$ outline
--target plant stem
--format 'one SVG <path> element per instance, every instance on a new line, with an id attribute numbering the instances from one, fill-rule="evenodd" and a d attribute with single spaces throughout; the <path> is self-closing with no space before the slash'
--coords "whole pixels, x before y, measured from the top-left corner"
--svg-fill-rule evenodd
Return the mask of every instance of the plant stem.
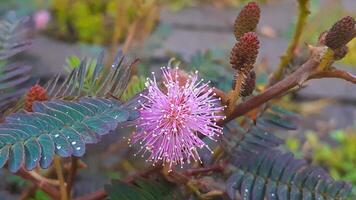
<path id="1" fill-rule="evenodd" d="M 76 157 L 72 157 L 72 160 L 70 168 L 69 173 L 67 180 L 67 194 L 69 198 L 71 196 L 71 192 L 74 184 L 76 174 L 78 169 L 79 160 L 80 159 Z"/>
<path id="2" fill-rule="evenodd" d="M 238 73 L 236 79 L 234 89 L 229 92 L 228 99 L 228 107 L 227 111 L 228 115 L 232 112 L 236 104 L 236 103 L 240 96 L 240 93 L 243 83 L 244 82 L 246 77 L 245 77 L 244 73 Z"/>
<path id="3" fill-rule="evenodd" d="M 184 172 L 185 175 L 189 176 L 193 176 L 203 174 L 214 172 L 222 172 L 224 170 L 225 166 L 224 164 L 220 163 L 206 167 L 200 168 L 189 169 Z"/>
<path id="4" fill-rule="evenodd" d="M 45 192 L 53 199 L 59 199 L 59 191 L 49 183 L 44 181 L 46 180 L 44 179 L 38 179 L 38 177 L 34 177 L 32 174 L 27 171 L 23 169 L 21 169 L 15 174 L 27 180 L 29 180 L 33 183 L 39 188 L 40 188 Z"/>
<path id="5" fill-rule="evenodd" d="M 135 36 L 135 34 L 137 30 L 139 20 L 135 20 L 133 24 L 131 24 L 128 31 L 127 36 L 126 38 L 122 49 L 124 53 L 126 53 L 131 45 Z"/>
<path id="6" fill-rule="evenodd" d="M 333 61 L 334 52 L 329 47 L 328 49 L 327 47 L 326 52 L 321 61 L 318 67 L 317 71 L 322 71 L 326 69 L 326 68 L 330 66 Z"/>
<path id="7" fill-rule="evenodd" d="M 272 81 L 273 83 L 279 81 L 282 77 L 285 67 L 288 66 L 289 62 L 290 62 L 294 55 L 295 50 L 299 42 L 304 28 L 307 20 L 307 17 L 309 14 L 308 6 L 309 0 L 298 0 L 298 10 L 299 12 L 296 25 L 295 27 L 295 31 L 293 35 L 292 39 L 289 44 L 285 53 L 281 57 L 279 67 L 274 73 L 272 77 Z"/>
<path id="8" fill-rule="evenodd" d="M 55 156 L 54 159 L 54 164 L 57 175 L 57 177 L 60 183 L 60 192 L 61 196 L 60 199 L 63 200 L 68 200 L 66 185 L 65 181 L 61 164 L 61 161 L 59 157 L 57 156 Z"/>
<path id="9" fill-rule="evenodd" d="M 285 92 L 294 87 L 301 84 L 308 79 L 309 76 L 312 71 L 320 65 L 320 61 L 314 59 L 310 59 L 301 66 L 293 73 L 281 81 L 275 84 L 267 89 L 262 93 L 256 96 L 252 97 L 246 101 L 236 106 L 235 107 L 231 114 L 228 115 L 226 119 L 220 122 L 220 124 L 226 123 L 244 114 L 268 101 L 281 95 Z"/>

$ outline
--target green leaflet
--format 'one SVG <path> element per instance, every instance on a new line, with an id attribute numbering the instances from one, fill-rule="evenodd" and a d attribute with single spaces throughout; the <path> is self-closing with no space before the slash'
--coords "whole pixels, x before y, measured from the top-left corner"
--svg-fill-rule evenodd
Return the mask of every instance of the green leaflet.
<path id="1" fill-rule="evenodd" d="M 0 124 L 0 165 L 2 168 L 7 161 L 10 172 L 16 172 L 24 165 L 27 170 L 31 170 L 39 165 L 43 168 L 49 168 L 55 154 L 64 157 L 74 156 L 79 157 L 84 156 L 86 144 L 94 143 L 98 142 L 101 136 L 107 134 L 118 126 L 119 123 L 133 120 L 137 117 L 137 113 L 119 102 L 112 100 L 101 98 L 82 98 L 76 102 L 57 100 L 45 102 L 36 102 L 33 106 L 34 113 L 16 113 L 12 114 L 6 118 L 5 123 Z"/>
<path id="2" fill-rule="evenodd" d="M 127 183 L 117 180 L 112 181 L 112 184 L 105 186 L 105 189 L 109 196 L 110 200 L 169 200 L 173 199 L 172 193 L 173 193 L 172 188 L 170 184 L 146 179 L 142 178 L 136 178 L 132 184 Z M 177 199 L 181 199 L 178 196 Z"/>
<path id="3" fill-rule="evenodd" d="M 286 199 L 304 199 L 308 200 L 319 199 L 346 199 L 351 191 L 351 184 L 344 182 L 334 181 L 322 168 L 308 165 L 304 160 L 296 159 L 289 153 L 285 154 L 281 153 L 277 150 L 268 151 L 246 157 L 248 159 L 240 161 L 237 172 L 232 175 L 227 182 L 227 187 L 230 188 L 229 194 L 233 199 L 234 193 L 231 191 L 238 190 L 242 199 Z"/>
<path id="4" fill-rule="evenodd" d="M 104 68 L 103 59 L 104 61 L 104 54 L 102 53 L 95 59 L 86 60 L 86 59 L 81 60 L 77 59 L 72 67 L 72 70 L 62 83 L 58 82 L 60 75 L 58 75 L 50 80 L 46 85 L 46 90 L 49 96 L 59 98 L 66 97 L 95 96 L 105 96 L 109 95 L 119 99 L 125 90 L 129 80 L 132 66 L 135 62 L 125 58 L 125 55 L 119 50 L 112 64 L 109 69 L 109 71 Z"/>

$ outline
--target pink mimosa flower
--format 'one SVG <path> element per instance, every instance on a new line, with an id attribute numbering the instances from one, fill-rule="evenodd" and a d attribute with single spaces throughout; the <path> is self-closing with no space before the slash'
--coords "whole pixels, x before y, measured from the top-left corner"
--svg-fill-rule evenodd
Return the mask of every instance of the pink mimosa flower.
<path id="1" fill-rule="evenodd" d="M 51 18 L 51 17 L 50 13 L 46 10 L 41 10 L 37 12 L 36 12 L 34 16 L 35 28 L 39 30 L 45 29 L 47 25 Z"/>
<path id="2" fill-rule="evenodd" d="M 146 83 L 148 93 L 141 96 L 146 99 L 145 103 L 141 103 L 140 116 L 137 127 L 137 132 L 134 134 L 132 142 L 142 144 L 140 152 L 143 157 L 145 153 L 149 153 L 148 161 L 152 161 L 154 165 L 159 162 L 165 164 L 169 164 L 170 171 L 173 165 L 179 164 L 182 166 L 185 162 L 189 163 L 193 160 L 202 162 L 196 149 L 201 149 L 205 147 L 210 150 L 207 144 L 205 144 L 199 136 L 204 136 L 212 140 L 216 141 L 216 137 L 222 135 L 222 128 L 216 124 L 216 121 L 226 118 L 222 114 L 224 107 L 220 106 L 220 98 L 216 98 L 212 88 L 208 87 L 208 83 L 203 83 L 203 80 L 198 80 L 197 71 L 194 75 L 189 75 L 187 80 L 183 83 L 179 83 L 179 78 L 178 69 L 162 68 L 163 78 L 163 85 L 162 90 L 159 86 L 153 72 L 153 79 L 148 79 Z"/>

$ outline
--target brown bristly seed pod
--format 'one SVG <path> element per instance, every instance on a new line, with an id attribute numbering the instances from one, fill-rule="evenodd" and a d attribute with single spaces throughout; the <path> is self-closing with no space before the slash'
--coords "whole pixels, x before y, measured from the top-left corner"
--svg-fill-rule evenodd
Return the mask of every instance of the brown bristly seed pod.
<path id="1" fill-rule="evenodd" d="M 250 71 L 247 77 L 244 82 L 240 92 L 240 95 L 244 97 L 250 96 L 253 92 L 255 88 L 256 73 L 252 70 L 253 71 Z"/>
<path id="2" fill-rule="evenodd" d="M 255 31 L 256 28 L 260 18 L 260 9 L 257 3 L 255 2 L 251 2 L 244 6 L 235 20 L 234 25 L 234 33 L 237 40 L 245 33 L 253 31 Z"/>
<path id="3" fill-rule="evenodd" d="M 24 107 L 26 111 L 32 112 L 32 106 L 35 101 L 43 101 L 48 100 L 47 92 L 44 88 L 37 84 L 33 86 L 32 86 L 27 93 L 25 97 L 25 103 Z"/>
<path id="4" fill-rule="evenodd" d="M 333 54 L 334 60 L 340 60 L 345 57 L 349 50 L 349 48 L 345 45 L 340 48 L 334 50 L 334 56 Z"/>
<path id="5" fill-rule="evenodd" d="M 259 41 L 256 33 L 252 32 L 248 32 L 241 36 L 240 40 L 236 43 L 231 52 L 230 61 L 230 63 L 234 69 L 238 70 L 239 72 L 244 73 L 247 75 L 248 72 L 252 69 L 257 57 L 258 53 L 259 45 Z"/>
<path id="6" fill-rule="evenodd" d="M 334 50 L 342 47 L 355 37 L 355 22 L 354 18 L 350 16 L 346 16 L 336 22 L 328 32 L 325 38 L 325 45 Z"/>

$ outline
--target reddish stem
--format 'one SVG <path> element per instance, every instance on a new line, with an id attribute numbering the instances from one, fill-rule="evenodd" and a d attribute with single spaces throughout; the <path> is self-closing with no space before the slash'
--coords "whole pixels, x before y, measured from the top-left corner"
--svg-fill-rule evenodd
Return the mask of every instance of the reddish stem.
<path id="1" fill-rule="evenodd" d="M 15 174 L 27 180 L 29 180 L 33 183 L 39 188 L 40 188 L 50 196 L 54 199 L 58 199 L 60 198 L 60 194 L 57 188 L 53 186 L 46 182 L 41 181 L 37 179 L 30 174 L 26 170 L 22 169 L 21 169 Z"/>
<path id="2" fill-rule="evenodd" d="M 309 75 L 313 69 L 315 69 L 319 64 L 319 62 L 313 59 L 310 59 L 301 66 L 293 73 L 284 79 L 278 82 L 264 91 L 260 94 L 256 96 L 252 97 L 246 101 L 241 103 L 235 107 L 231 114 L 227 116 L 228 117 L 219 124 L 223 124 L 228 122 L 238 117 L 243 115 L 251 110 L 256 108 L 261 105 L 270 100 L 281 95 L 286 92 L 290 89 L 302 83 L 309 78 Z"/>

